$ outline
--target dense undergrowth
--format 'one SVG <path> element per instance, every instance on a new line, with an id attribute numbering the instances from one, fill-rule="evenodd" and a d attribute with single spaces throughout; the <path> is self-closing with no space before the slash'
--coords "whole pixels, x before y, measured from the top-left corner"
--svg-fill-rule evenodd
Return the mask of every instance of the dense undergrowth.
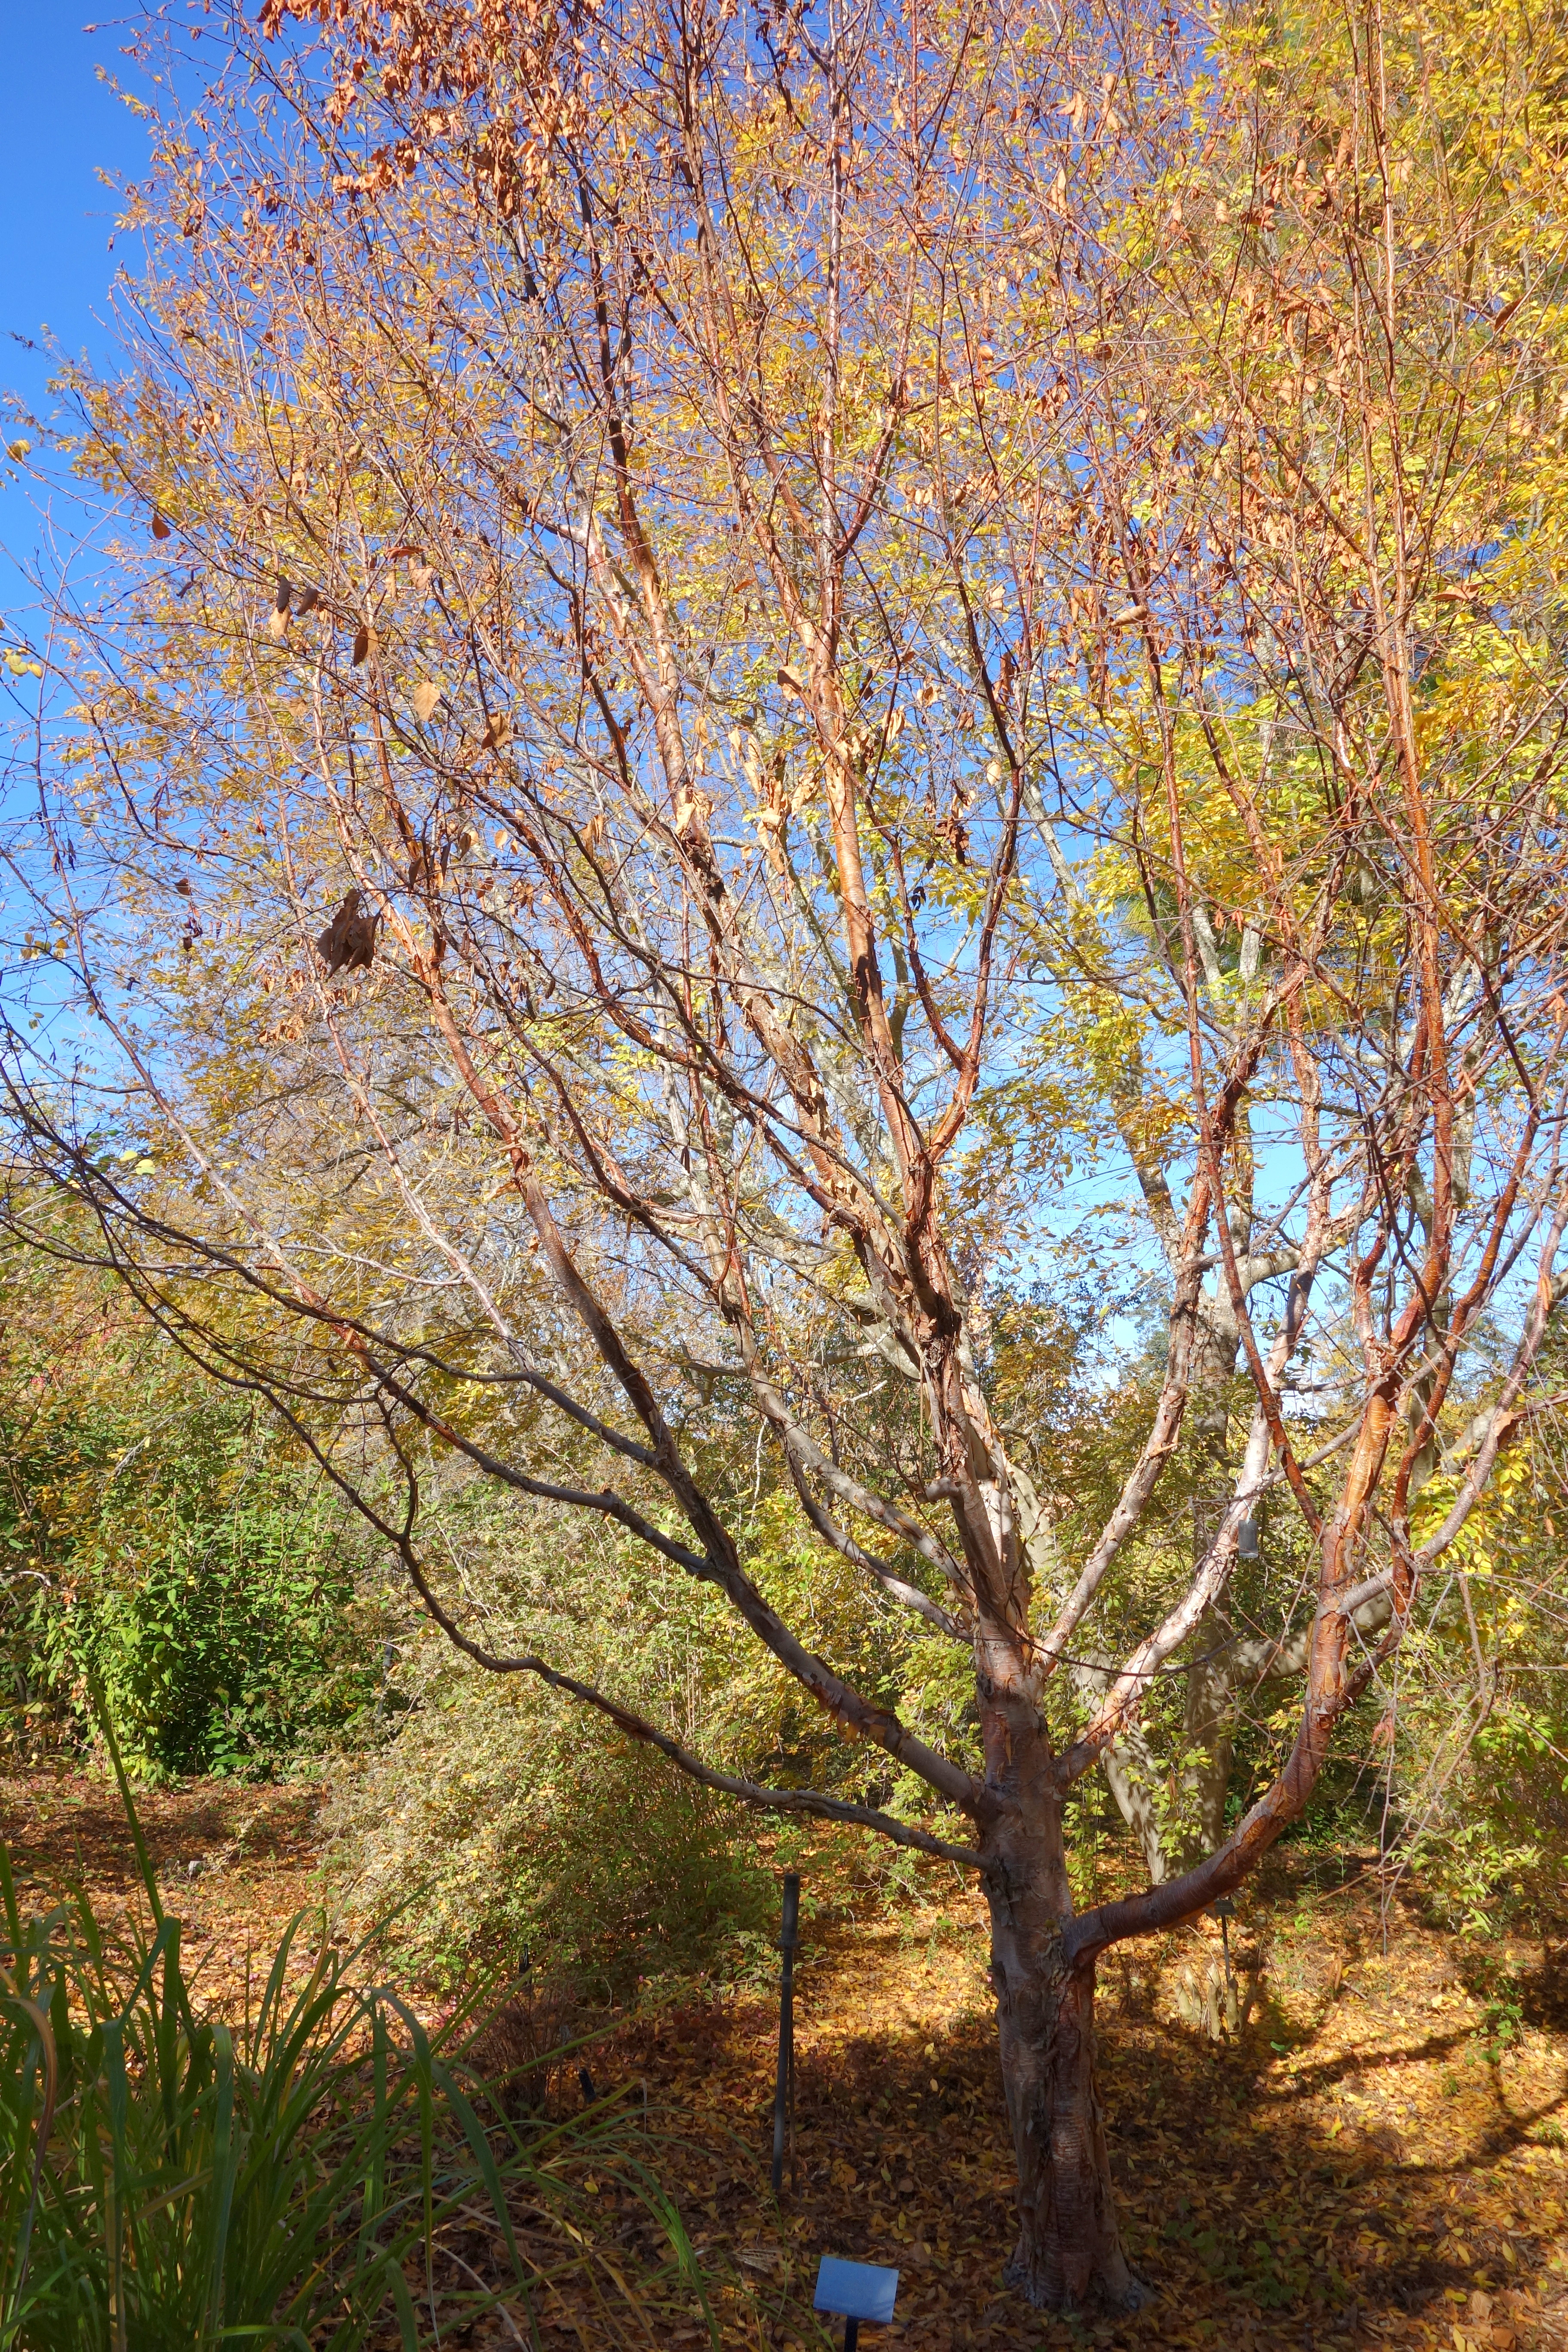
<path id="1" fill-rule="evenodd" d="M 616 1999 L 652 1976 L 745 1978 L 768 1966 L 766 1923 L 791 1833 L 758 1824 L 525 1675 L 494 1676 L 458 1656 L 400 1590 L 364 1528 L 251 1402 L 207 1381 L 106 1282 L 13 1254 L 5 1262 L 0 1356 L 0 1749 L 17 1764 L 80 1761 L 97 1743 L 88 1684 L 103 1685 L 133 1779 L 332 1777 L 331 1868 L 339 1893 L 361 1910 L 394 1910 L 399 1965 L 455 1984 L 534 1951 Z M 1541 1565 L 1561 1481 L 1545 1447 L 1512 1455 L 1413 1635 L 1394 1698 L 1369 1693 L 1296 1839 L 1324 1850 L 1372 1844 L 1418 1876 L 1432 1918 L 1483 1937 L 1531 1918 L 1568 1858 L 1568 1717 Z M 722 1766 L 778 1784 L 814 1784 L 898 1811 L 924 1802 L 874 1750 L 846 1747 L 768 1657 L 735 1639 L 711 1588 L 545 1511 L 498 1506 L 482 1483 L 430 1464 L 456 1584 L 492 1648 L 558 1657 Z M 730 1506 L 754 1575 L 806 1641 L 923 1737 L 960 1756 L 973 1749 L 973 1685 L 962 1651 L 923 1639 L 895 1606 L 863 1608 L 853 1572 L 805 1539 L 795 1499 L 738 1457 Z M 1089 1496 L 1119 1473 L 1117 1423 L 1071 1406 L 1070 1347 L 1056 1319 L 1051 1399 L 1076 1485 Z M 1095 1779 L 1075 1801 L 1071 1855 L 1078 1899 L 1123 1881 L 1136 1853 L 1107 1789 Z M 1241 1706 L 1233 1727 L 1232 1818 L 1273 1772 L 1295 1715 L 1292 1691 L 1275 1685 Z M 1181 1683 L 1169 1677 L 1151 1697 L 1148 1727 L 1172 1840 L 1184 1835 Z M 889 1888 L 908 1881 L 910 1857 L 882 1852 L 874 1871 Z M 1177 1511 L 1191 1465 L 1173 1468 Z M 1455 1713 L 1456 1676 L 1474 1685 Z"/>
<path id="2" fill-rule="evenodd" d="M 140 1856 L 148 1916 L 106 1925 L 85 1891 L 43 1910 L 24 1911 L 5 1852 L 0 1846 L 0 2352 L 193 2352 L 242 2341 L 337 2352 L 391 2339 L 408 2348 L 514 2308 L 531 2334 L 538 2296 L 564 2285 L 606 2310 L 611 2341 L 656 2345 L 706 2307 L 703 2286 L 678 2214 L 658 2182 L 662 2153 L 629 2106 L 610 2098 L 553 2120 L 526 2106 L 511 2116 L 464 2056 L 474 2032 L 472 1998 L 431 2029 L 378 1972 L 379 1936 L 346 1946 L 298 1918 L 259 1963 L 237 2016 L 203 2007 L 183 1956 L 181 1921 L 165 1912 L 127 1790 L 127 1818 Z M 647 2224 L 637 2245 L 607 2244 L 601 2216 L 630 2203 Z M 498 2260 L 482 2279 L 452 2245 L 478 2222 Z"/>

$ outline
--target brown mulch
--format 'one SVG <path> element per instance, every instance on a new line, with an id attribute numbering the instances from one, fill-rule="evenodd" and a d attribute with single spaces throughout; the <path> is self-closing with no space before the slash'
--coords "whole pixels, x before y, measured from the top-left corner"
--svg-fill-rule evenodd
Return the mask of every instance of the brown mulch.
<path id="1" fill-rule="evenodd" d="M 1243 2018 L 1217 2045 L 1178 2021 L 1173 2000 L 1179 1969 L 1219 1956 L 1213 1922 L 1111 1959 L 1101 1985 L 1102 2077 L 1126 2239 L 1152 2301 L 1133 2321 L 1063 2322 L 1031 2313 L 1000 2281 L 1011 2233 L 1010 2161 L 989 2014 L 983 1912 L 972 1895 L 935 1875 L 903 1906 L 862 1904 L 859 1917 L 806 1916 L 798 1976 L 795 2182 L 777 2209 L 767 2191 L 777 2007 L 771 1995 L 713 1990 L 624 2024 L 590 2056 L 597 2084 L 639 2104 L 678 2138 L 669 2186 L 710 2269 L 724 2347 L 820 2346 L 808 2302 L 819 2252 L 895 2264 L 901 2273 L 897 2323 L 861 2340 L 926 2352 L 1087 2344 L 1304 2352 L 1385 2345 L 1474 2352 L 1568 2352 L 1568 1974 L 1539 1942 L 1449 1938 L 1426 1925 L 1408 1889 L 1389 1905 L 1373 1870 L 1281 1859 L 1245 1901 L 1231 1931 Z M 319 1905 L 316 1788 L 195 1783 L 139 1800 L 165 1905 L 178 1913 L 209 1999 L 225 2007 L 294 1913 Z M 0 1833 L 34 1902 L 79 1879 L 109 1912 L 141 1899 L 113 1788 L 83 1777 L 32 1774 L 0 1780 Z M 541 2314 L 541 2349 L 613 2343 L 565 2302 Z M 512 2341 L 500 2323 L 472 2343 Z M 704 2342 L 694 2323 L 668 2340 Z"/>
<path id="2" fill-rule="evenodd" d="M 138 1813 L 165 1910 L 181 1921 L 184 1967 L 213 2009 L 229 2014 L 263 1955 L 269 1960 L 289 1922 L 302 1911 L 315 1914 L 311 1927 L 319 1934 L 321 1903 L 317 1820 L 325 1790 L 303 1784 L 259 1788 L 226 1781 L 195 1781 L 167 1789 L 137 1790 Z M 102 1924 L 145 1914 L 145 1897 L 122 1808 L 112 1782 L 81 1774 L 10 1773 L 0 1775 L 0 1839 L 8 1850 L 23 1908 L 40 1908 L 75 1886 L 85 1888 Z"/>

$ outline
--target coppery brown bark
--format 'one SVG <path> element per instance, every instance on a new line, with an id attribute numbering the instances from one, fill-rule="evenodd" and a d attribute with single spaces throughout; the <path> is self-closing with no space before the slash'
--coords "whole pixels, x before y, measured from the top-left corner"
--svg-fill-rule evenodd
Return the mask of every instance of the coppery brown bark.
<path id="1" fill-rule="evenodd" d="M 1147 2298 L 1121 2247 L 1096 2064 L 1094 1958 L 1068 1959 L 1063 1932 L 1071 1916 L 1058 1801 L 1049 1790 L 1042 1757 L 1033 1793 L 1001 1834 L 984 1843 L 992 1930 L 991 1979 L 996 2000 L 1000 2063 L 1016 2165 L 1018 2237 L 1006 2268 L 1006 2280 L 1037 2307 L 1056 2311 L 1132 2311 Z"/>

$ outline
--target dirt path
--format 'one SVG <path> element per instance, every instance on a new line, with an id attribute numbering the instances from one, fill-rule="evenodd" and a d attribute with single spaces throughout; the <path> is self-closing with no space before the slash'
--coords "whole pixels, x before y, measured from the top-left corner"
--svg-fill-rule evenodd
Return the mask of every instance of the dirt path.
<path id="1" fill-rule="evenodd" d="M 1213 1923 L 1110 1965 L 1102 1990 L 1102 2075 L 1131 2256 L 1155 2299 L 1136 2321 L 1083 2327 L 1035 2315 L 1000 2284 L 1011 2230 L 1009 2157 L 995 2070 L 979 1905 L 951 1892 L 904 1915 L 806 1927 L 799 1979 L 795 2187 L 778 2211 L 766 2192 L 776 2012 L 769 1997 L 715 1992 L 623 2027 L 592 2058 L 602 2088 L 647 2086 L 651 2112 L 680 2134 L 675 2187 L 693 2236 L 726 2278 L 718 2301 L 727 2347 L 819 2346 L 806 2305 L 819 2252 L 896 2264 L 901 2279 L 896 2326 L 866 2340 L 925 2352 L 1086 2344 L 1309 2352 L 1375 2345 L 1559 2352 L 1568 2336 L 1568 1982 L 1539 1945 L 1454 1942 L 1395 1911 L 1385 1952 L 1373 1874 L 1314 1893 L 1301 1869 L 1279 1869 L 1233 1926 L 1244 2017 L 1217 2045 L 1176 2020 L 1180 1972 L 1220 1958 Z M 148 1797 L 144 1822 L 169 1908 L 179 1910 L 211 2000 L 240 1998 L 247 1958 L 320 1896 L 313 1824 L 319 1792 L 203 1784 Z M 112 1791 L 83 1778 L 0 1782 L 0 1830 L 37 1896 L 81 1874 L 101 1906 L 136 1900 L 128 1842 Z M 543 2352 L 578 2339 L 581 2313 L 542 2314 Z"/>

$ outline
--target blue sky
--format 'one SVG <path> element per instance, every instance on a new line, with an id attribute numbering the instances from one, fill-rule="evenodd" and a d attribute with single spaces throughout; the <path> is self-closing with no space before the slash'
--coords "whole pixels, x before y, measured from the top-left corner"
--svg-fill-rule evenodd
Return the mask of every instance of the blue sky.
<path id="1" fill-rule="evenodd" d="M 0 392 L 19 394 L 35 414 L 47 398 L 47 362 L 15 339 L 21 335 L 40 342 L 46 326 L 68 352 L 104 353 L 107 294 L 117 257 L 109 250 L 116 208 L 114 194 L 96 177 L 100 167 L 118 179 L 136 177 L 146 157 L 146 131 L 98 77 L 98 66 L 119 70 L 126 32 L 113 22 L 112 2 L 92 30 L 89 0 L 0 0 L 0 45 L 10 94 L 0 147 Z M 0 607 L 12 605 L 22 593 L 10 560 L 36 545 L 40 529 L 29 498 L 7 467 L 0 477 Z M 8 442 L 26 428 L 7 415 L 4 437 Z"/>

